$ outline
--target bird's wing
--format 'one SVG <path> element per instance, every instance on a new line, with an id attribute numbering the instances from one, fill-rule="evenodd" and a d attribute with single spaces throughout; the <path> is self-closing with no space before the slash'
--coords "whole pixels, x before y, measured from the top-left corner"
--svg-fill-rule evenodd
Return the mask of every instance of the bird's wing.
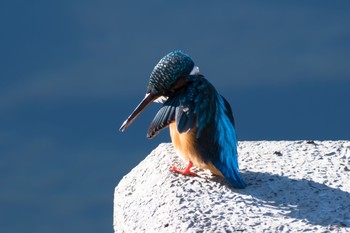
<path id="1" fill-rule="evenodd" d="M 171 123 L 175 121 L 175 112 L 179 105 L 179 100 L 178 96 L 174 96 L 174 97 L 169 98 L 165 101 L 163 105 L 156 115 L 151 123 L 147 133 L 147 138 L 152 138 L 158 134 L 162 129 L 166 127 Z"/>
<path id="2" fill-rule="evenodd" d="M 217 117 L 214 134 L 215 135 L 214 139 L 216 146 L 218 149 L 217 153 L 214 154 L 212 158 L 212 163 L 235 188 L 244 188 L 246 185 L 239 172 L 237 157 L 237 139 L 236 132 L 234 126 L 234 121 L 231 108 L 227 101 L 221 96 L 218 98 Z"/>
<path id="3" fill-rule="evenodd" d="M 222 96 L 221 97 L 224 101 L 225 107 L 225 109 L 226 107 L 225 112 L 231 122 L 234 127 L 235 125 L 235 123 L 231 107 L 227 100 Z"/>
<path id="4" fill-rule="evenodd" d="M 199 138 L 202 133 L 203 129 L 207 126 L 210 120 L 215 112 L 215 102 L 214 100 L 215 96 L 211 93 L 216 91 L 214 88 L 208 81 L 203 78 L 197 78 L 188 84 L 186 88 L 179 98 L 179 106 L 176 112 L 175 119 L 177 126 L 177 128 L 180 133 L 187 132 L 195 127 L 197 129 L 196 138 Z"/>
<path id="5" fill-rule="evenodd" d="M 186 86 L 175 94 L 169 97 L 158 112 L 152 122 L 147 133 L 147 137 L 151 138 L 155 136 L 164 128 L 174 121 L 176 122 L 178 133 L 184 133 L 189 131 L 192 129 L 197 129 L 196 136 L 198 139 L 202 133 L 203 129 L 205 129 L 216 110 L 215 99 L 215 95 L 211 94 L 217 90 L 204 78 L 195 77 Z"/>

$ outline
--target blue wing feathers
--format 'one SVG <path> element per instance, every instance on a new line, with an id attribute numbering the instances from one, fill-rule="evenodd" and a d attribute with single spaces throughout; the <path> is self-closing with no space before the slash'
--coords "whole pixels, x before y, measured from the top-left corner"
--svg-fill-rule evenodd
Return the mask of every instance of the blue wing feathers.
<path id="1" fill-rule="evenodd" d="M 224 102 L 225 110 L 225 112 L 226 114 L 229 119 L 234 127 L 235 127 L 234 117 L 233 116 L 231 107 L 227 100 L 222 96 L 221 97 Z"/>
<path id="2" fill-rule="evenodd" d="M 147 138 L 151 138 L 157 135 L 160 131 L 161 130 L 166 127 L 172 122 L 175 120 L 175 113 L 178 106 L 179 105 L 178 98 L 174 97 L 176 98 L 170 98 L 166 101 L 165 102 L 152 121 L 147 133 Z"/>
<path id="3" fill-rule="evenodd" d="M 186 132 L 192 128 L 194 124 L 195 118 L 194 114 L 191 111 L 187 110 L 183 110 L 185 109 L 181 106 L 177 109 L 175 119 L 176 117 L 177 127 L 179 132 L 182 133 Z M 187 108 L 186 106 L 185 108 Z"/>
<path id="4" fill-rule="evenodd" d="M 218 146 L 219 156 L 213 163 L 216 168 L 220 170 L 220 171 L 231 184 L 236 188 L 244 188 L 246 185 L 243 180 L 239 172 L 237 157 L 237 139 L 236 134 L 233 123 L 234 123 L 231 107 L 227 108 L 228 103 L 224 98 L 218 95 L 218 99 L 215 118 L 216 126 L 215 140 Z"/>

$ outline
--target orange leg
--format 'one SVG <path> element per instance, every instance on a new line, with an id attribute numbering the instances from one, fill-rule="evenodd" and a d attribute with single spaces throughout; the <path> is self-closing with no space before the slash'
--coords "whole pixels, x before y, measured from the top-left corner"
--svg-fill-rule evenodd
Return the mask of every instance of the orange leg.
<path id="1" fill-rule="evenodd" d="M 174 172 L 179 173 L 184 175 L 197 176 L 197 174 L 193 172 L 190 171 L 190 169 L 193 165 L 194 164 L 190 161 L 186 168 L 184 169 L 179 169 L 174 166 L 173 168 L 172 166 L 170 170 Z"/>

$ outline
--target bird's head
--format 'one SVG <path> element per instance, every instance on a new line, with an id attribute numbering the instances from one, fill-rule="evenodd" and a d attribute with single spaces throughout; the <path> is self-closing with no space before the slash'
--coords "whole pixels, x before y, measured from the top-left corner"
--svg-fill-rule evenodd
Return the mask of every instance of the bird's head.
<path id="1" fill-rule="evenodd" d="M 194 66 L 194 63 L 190 57 L 186 54 L 181 51 L 173 51 L 168 54 L 162 58 L 154 68 L 151 74 L 149 82 L 147 88 L 146 94 L 144 98 L 127 119 L 123 124 L 120 129 L 120 131 L 124 131 L 137 117 L 148 105 L 155 101 L 159 99 L 166 98 L 175 92 L 186 84 L 186 76 L 200 73 L 198 67 Z"/>
<path id="2" fill-rule="evenodd" d="M 185 77 L 190 74 L 194 67 L 194 63 L 190 57 L 186 54 L 180 51 L 171 52 L 161 59 L 158 63 L 154 68 L 151 74 L 146 93 L 150 93 L 151 95 L 160 96 L 167 96 L 173 92 L 177 88 L 182 85 L 183 81 L 181 80 Z"/>

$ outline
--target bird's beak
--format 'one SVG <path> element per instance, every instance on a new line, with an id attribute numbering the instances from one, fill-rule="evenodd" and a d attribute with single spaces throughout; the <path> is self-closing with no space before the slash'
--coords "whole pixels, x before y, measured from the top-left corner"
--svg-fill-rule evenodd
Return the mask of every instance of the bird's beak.
<path id="1" fill-rule="evenodd" d="M 124 122 L 120 128 L 119 131 L 124 132 L 127 127 L 142 113 L 142 111 L 146 109 L 148 105 L 149 105 L 160 96 L 155 96 L 149 93 L 147 93 L 144 98 L 135 109 L 131 114 Z"/>

